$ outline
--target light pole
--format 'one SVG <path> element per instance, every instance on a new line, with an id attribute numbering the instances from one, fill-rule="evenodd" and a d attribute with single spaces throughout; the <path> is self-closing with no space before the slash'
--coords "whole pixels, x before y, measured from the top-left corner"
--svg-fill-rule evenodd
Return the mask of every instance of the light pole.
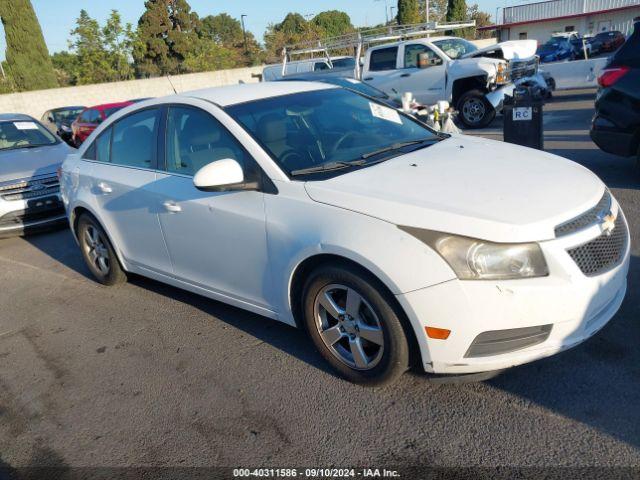
<path id="1" fill-rule="evenodd" d="M 426 22 L 429 23 L 430 19 L 430 4 L 429 0 L 425 0 L 425 6 L 426 18 Z"/>
<path id="2" fill-rule="evenodd" d="M 393 22 L 394 16 L 394 10 L 397 8 L 393 6 L 388 7 L 390 8 L 391 15 L 390 16 L 392 22 Z"/>
<path id="3" fill-rule="evenodd" d="M 245 50 L 245 54 L 248 54 L 248 49 L 246 32 L 244 18 L 248 16 L 246 14 L 242 14 L 241 17 L 241 21 L 243 33 L 244 45 Z"/>
<path id="4" fill-rule="evenodd" d="M 374 0 L 374 2 L 384 1 L 385 7 L 385 12 L 386 24 L 390 23 L 389 22 L 389 12 L 387 0 Z"/>

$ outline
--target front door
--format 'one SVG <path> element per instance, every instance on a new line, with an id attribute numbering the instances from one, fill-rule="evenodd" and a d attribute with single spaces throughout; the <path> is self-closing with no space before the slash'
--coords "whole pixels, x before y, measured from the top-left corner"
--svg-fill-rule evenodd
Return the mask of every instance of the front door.
<path id="1" fill-rule="evenodd" d="M 268 285 L 268 261 L 263 192 L 254 191 L 203 192 L 195 188 L 192 177 L 202 167 L 216 160 L 236 159 L 246 172 L 253 160 L 223 125 L 210 114 L 195 107 L 177 105 L 169 107 L 167 114 L 165 173 L 158 173 L 157 190 L 163 193 L 160 202 L 160 221 L 174 267 L 175 276 L 180 280 L 202 287 L 221 295 L 262 307 L 268 307 L 265 285 Z"/>
<path id="2" fill-rule="evenodd" d="M 402 93 L 407 92 L 411 92 L 419 103 L 428 105 L 433 104 L 440 100 L 447 100 L 445 87 L 446 77 L 446 66 L 443 61 L 429 46 L 418 43 L 413 44 L 405 44 L 402 54 L 403 62 L 403 68 L 398 71 L 396 79 L 397 89 Z M 418 61 L 419 55 L 425 53 L 434 64 L 422 69 L 418 67 Z"/>

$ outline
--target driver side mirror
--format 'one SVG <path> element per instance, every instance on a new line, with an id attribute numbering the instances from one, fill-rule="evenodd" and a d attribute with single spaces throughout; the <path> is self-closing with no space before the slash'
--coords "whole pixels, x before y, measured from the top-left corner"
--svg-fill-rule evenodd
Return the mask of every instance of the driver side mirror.
<path id="1" fill-rule="evenodd" d="M 232 190 L 257 190 L 259 186 L 257 182 L 246 183 L 242 166 L 235 159 L 224 159 L 215 161 L 204 166 L 194 175 L 193 182 L 196 188 L 202 191 L 211 192 L 220 192 Z"/>
<path id="2" fill-rule="evenodd" d="M 437 57 L 431 57 L 426 53 L 422 53 L 418 55 L 418 68 L 425 69 L 434 66 L 441 65 L 443 62 L 441 58 Z"/>

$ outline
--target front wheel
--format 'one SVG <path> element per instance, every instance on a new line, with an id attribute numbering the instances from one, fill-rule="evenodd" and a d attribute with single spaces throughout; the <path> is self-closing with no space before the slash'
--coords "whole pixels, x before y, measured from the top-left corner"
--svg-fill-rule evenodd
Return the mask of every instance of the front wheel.
<path id="1" fill-rule="evenodd" d="M 487 99 L 485 93 L 479 90 L 472 90 L 462 95 L 457 104 L 457 109 L 459 112 L 459 118 L 466 127 L 472 129 L 483 128 L 490 124 L 495 117 L 496 113 L 495 109 Z"/>
<path id="2" fill-rule="evenodd" d="M 304 323 L 318 351 L 343 377 L 355 383 L 371 386 L 387 385 L 398 379 L 409 368 L 409 345 L 402 325 L 389 296 L 374 278 L 365 272 L 351 266 L 334 265 L 319 268 L 312 272 L 307 280 L 303 291 Z"/>

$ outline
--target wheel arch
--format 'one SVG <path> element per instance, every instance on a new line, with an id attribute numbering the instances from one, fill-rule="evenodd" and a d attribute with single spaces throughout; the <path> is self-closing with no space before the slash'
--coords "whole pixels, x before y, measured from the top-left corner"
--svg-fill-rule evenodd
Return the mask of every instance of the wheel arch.
<path id="1" fill-rule="evenodd" d="M 117 245 L 113 240 L 109 232 L 105 229 L 104 225 L 93 211 L 85 205 L 77 205 L 71 210 L 70 221 L 71 219 L 72 233 L 78 243 L 79 241 L 77 230 L 80 217 L 84 214 L 91 216 L 100 226 L 105 233 L 113 249 L 122 268 L 126 271 L 126 264 L 123 259 L 122 254 Z"/>
<path id="2" fill-rule="evenodd" d="M 295 324 L 299 328 L 304 329 L 304 324 L 302 320 L 302 293 L 306 280 L 312 271 L 321 265 L 329 264 L 350 266 L 362 272 L 373 279 L 391 303 L 392 308 L 397 312 L 402 324 L 409 343 L 411 365 L 419 364 L 421 356 L 420 348 L 412 322 L 402 306 L 393 293 L 393 287 L 387 284 L 390 280 L 385 281 L 378 275 L 360 262 L 343 255 L 334 253 L 316 253 L 299 262 L 293 271 L 289 282 L 288 299 Z"/>
<path id="3" fill-rule="evenodd" d="M 471 90 L 479 89 L 486 92 L 487 90 L 487 75 L 475 75 L 477 76 L 468 77 L 455 80 L 452 86 L 452 103 L 455 107 L 463 94 Z"/>

